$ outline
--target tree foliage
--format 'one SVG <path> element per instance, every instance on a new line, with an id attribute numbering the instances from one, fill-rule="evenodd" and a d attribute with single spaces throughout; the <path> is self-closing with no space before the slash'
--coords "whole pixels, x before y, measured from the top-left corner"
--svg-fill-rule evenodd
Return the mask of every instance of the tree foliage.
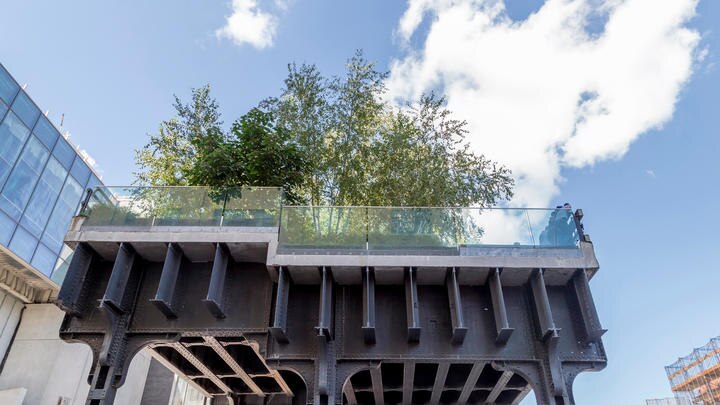
<path id="1" fill-rule="evenodd" d="M 136 152 L 136 162 L 141 170 L 136 173 L 136 183 L 153 186 L 170 185 L 186 185 L 209 186 L 217 189 L 241 186 L 277 186 L 286 189 L 286 199 L 290 202 L 302 202 L 294 192 L 305 177 L 305 160 L 303 152 L 290 138 L 286 130 L 276 126 L 271 113 L 254 108 L 234 122 L 227 134 L 222 130 L 219 110 L 216 100 L 210 96 L 210 86 L 192 90 L 192 101 L 184 105 L 176 96 L 174 106 L 177 116 L 161 123 L 158 133 L 150 136 L 149 143 Z"/>
<path id="2" fill-rule="evenodd" d="M 280 97 L 266 99 L 260 106 L 274 113 L 279 126 L 286 127 L 310 158 L 309 176 L 305 178 L 300 194 L 307 196 L 313 205 L 467 206 L 472 205 L 489 206 L 512 196 L 513 179 L 509 170 L 472 151 L 465 140 L 467 122 L 455 119 L 445 107 L 445 99 L 430 93 L 400 109 L 385 101 L 385 73 L 381 72 L 359 52 L 347 62 L 345 76 L 328 78 L 323 76 L 314 65 L 289 65 L 285 86 Z"/>
<path id="3" fill-rule="evenodd" d="M 217 103 L 210 95 L 209 86 L 194 90 L 190 104 L 184 104 L 176 97 L 174 106 L 178 116 L 161 123 L 158 133 L 151 136 L 148 145 L 137 151 L 136 160 L 141 170 L 136 175 L 138 183 L 150 185 L 282 186 L 292 203 L 304 202 L 314 205 L 489 206 L 512 196 L 513 179 L 508 169 L 472 151 L 465 139 L 467 132 L 467 122 L 453 118 L 443 98 L 431 93 L 400 108 L 386 101 L 385 74 L 358 52 L 348 60 L 344 76 L 326 77 L 313 65 L 290 64 L 281 95 L 266 99 L 235 122 L 227 133 L 223 132 Z"/>

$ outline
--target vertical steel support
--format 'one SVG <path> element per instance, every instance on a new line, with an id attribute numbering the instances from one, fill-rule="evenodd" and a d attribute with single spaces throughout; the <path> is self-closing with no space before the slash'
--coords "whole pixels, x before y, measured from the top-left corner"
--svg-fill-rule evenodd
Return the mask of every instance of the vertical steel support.
<path id="1" fill-rule="evenodd" d="M 79 243 L 75 250 L 60 292 L 56 301 L 57 305 L 66 312 L 75 316 L 79 316 L 81 311 L 80 297 L 85 284 L 87 274 L 94 255 L 92 248 L 86 243 Z"/>
<path id="2" fill-rule="evenodd" d="M 348 377 L 348 379 L 343 387 L 343 394 L 345 395 L 347 402 L 348 405 L 357 405 L 358 403 L 357 398 L 356 400 L 355 392 L 354 388 L 350 379 Z"/>
<path id="3" fill-rule="evenodd" d="M 449 368 L 449 363 L 440 363 L 438 367 L 436 376 L 432 390 L 430 404 L 439 404 L 440 400 L 447 376 Z"/>
<path id="4" fill-rule="evenodd" d="M 586 343 L 597 342 L 606 331 L 601 326 L 594 302 L 590 290 L 588 278 L 584 269 L 578 269 L 573 276 L 569 286 L 575 297 L 579 306 L 580 310 L 579 314 L 582 319 L 583 333 L 583 338 Z"/>
<path id="5" fill-rule="evenodd" d="M 180 268 L 183 258 L 183 253 L 179 246 L 175 243 L 169 243 L 156 295 L 151 301 L 167 318 L 177 318 L 177 314 L 174 308 L 175 290 Z"/>
<path id="6" fill-rule="evenodd" d="M 363 290 L 363 323 L 362 330 L 365 343 L 370 344 L 374 344 L 376 341 L 375 326 L 375 278 L 374 269 L 369 267 L 365 267 L 362 274 Z"/>
<path id="7" fill-rule="evenodd" d="M 104 364 L 96 363 L 90 383 L 90 388 L 86 400 L 86 405 L 108 405 L 113 404 L 116 394 L 116 389 L 112 384 L 115 368 Z"/>
<path id="8" fill-rule="evenodd" d="M 547 337 L 556 334 L 557 328 L 555 327 L 550 305 L 546 289 L 542 269 L 534 269 L 530 281 L 534 305 L 535 313 L 538 322 L 540 337 L 541 340 L 545 341 Z"/>
<path id="9" fill-rule="evenodd" d="M 270 333 L 278 343 L 287 343 L 289 342 L 286 331 L 288 303 L 290 284 L 290 276 L 286 267 L 280 266 L 278 269 L 278 281 L 277 285 L 273 323 L 269 330 Z"/>
<path id="10" fill-rule="evenodd" d="M 497 399 L 500 394 L 505 388 L 508 382 L 514 373 L 511 371 L 504 371 L 493 388 L 489 395 L 487 399 L 487 403 L 495 403 Z"/>
<path id="11" fill-rule="evenodd" d="M 380 363 L 375 366 L 371 366 L 370 371 L 372 388 L 375 404 L 384 404 L 384 394 L 382 378 L 382 373 Z"/>
<path id="12" fill-rule="evenodd" d="M 468 329 L 465 325 L 463 315 L 461 294 L 460 293 L 458 280 L 457 269 L 453 267 L 447 270 L 446 280 L 445 281 L 447 289 L 452 328 L 451 342 L 454 344 L 462 344 Z"/>
<path id="13" fill-rule="evenodd" d="M 334 333 L 334 327 L 332 310 L 333 292 L 333 278 L 330 268 L 324 266 L 320 268 L 321 281 L 320 292 L 319 325 L 315 328 L 319 336 L 324 336 L 326 340 L 332 340 Z"/>
<path id="14" fill-rule="evenodd" d="M 218 243 L 216 247 L 213 265 L 210 280 L 207 296 L 203 301 L 212 315 L 219 319 L 225 318 L 224 306 L 225 294 L 225 283 L 228 265 L 230 260 L 229 256 L 222 244 Z"/>
<path id="15" fill-rule="evenodd" d="M 500 276 L 500 268 L 496 268 L 491 270 L 488 281 L 491 298 L 492 302 L 494 318 L 496 329 L 496 344 L 505 345 L 515 328 L 509 328 L 509 325 Z"/>
<path id="16" fill-rule="evenodd" d="M 414 381 L 415 363 L 411 361 L 407 361 L 404 363 L 403 378 L 403 397 L 402 404 L 412 404 L 412 397 L 414 389 Z"/>
<path id="17" fill-rule="evenodd" d="M 535 312 L 539 327 L 539 338 L 545 343 L 548 356 L 548 363 L 552 387 L 552 393 L 556 400 L 565 396 L 565 384 L 562 372 L 562 364 L 558 354 L 559 330 L 555 326 L 545 285 L 542 269 L 534 269 L 530 280 Z"/>
<path id="18" fill-rule="evenodd" d="M 128 309 L 123 307 L 122 302 L 135 259 L 136 254 L 132 246 L 126 243 L 121 243 L 115 261 L 102 301 L 103 304 L 123 314 Z"/>
<path id="19" fill-rule="evenodd" d="M 464 404 L 468 402 L 469 397 L 474 389 L 478 379 L 481 374 L 483 369 L 485 365 L 485 362 L 477 362 L 474 363 L 466 381 L 459 397 L 457 403 Z"/>
<path id="20" fill-rule="evenodd" d="M 420 328 L 419 309 L 419 303 L 417 289 L 416 269 L 411 267 L 405 269 L 405 294 L 407 319 L 408 337 L 408 342 L 418 342 L 420 338 L 421 326 Z"/>

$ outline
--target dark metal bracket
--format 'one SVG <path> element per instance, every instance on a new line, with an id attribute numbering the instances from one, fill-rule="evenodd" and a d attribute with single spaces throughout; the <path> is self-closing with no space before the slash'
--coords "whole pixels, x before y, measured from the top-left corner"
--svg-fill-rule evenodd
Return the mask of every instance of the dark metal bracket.
<path id="1" fill-rule="evenodd" d="M 320 274 L 321 279 L 320 288 L 319 325 L 315 328 L 319 336 L 323 336 L 327 340 L 332 340 L 334 335 L 333 308 L 333 286 L 334 282 L 332 273 L 329 267 L 320 267 Z"/>
<path id="2" fill-rule="evenodd" d="M 291 283 L 291 279 L 287 269 L 282 266 L 277 269 L 278 279 L 275 300 L 275 306 L 272 325 L 269 329 L 270 334 L 273 336 L 278 343 L 288 343 L 289 341 L 286 330 L 287 326 L 287 317 L 289 293 Z"/>
<path id="3" fill-rule="evenodd" d="M 218 243 L 216 247 L 214 259 L 207 296 L 203 301 L 212 315 L 219 319 L 225 318 L 226 316 L 224 307 L 225 303 L 225 282 L 227 275 L 227 270 L 229 263 L 232 259 L 229 255 L 226 249 L 222 244 Z"/>
<path id="4" fill-rule="evenodd" d="M 505 345 L 515 329 L 509 326 L 506 307 L 500 277 L 500 268 L 496 268 L 491 271 L 488 280 L 488 284 L 491 298 L 496 329 L 496 344 Z"/>
<path id="5" fill-rule="evenodd" d="M 151 301 L 165 316 L 171 319 L 177 318 L 177 313 L 174 307 L 176 285 L 184 255 L 180 247 L 175 243 L 169 243 L 156 295 Z"/>
<path id="6" fill-rule="evenodd" d="M 364 340 L 367 344 L 376 344 L 375 317 L 375 276 L 374 269 L 368 267 L 364 267 L 362 272 L 363 294 L 363 324 L 362 328 Z"/>
<path id="7" fill-rule="evenodd" d="M 580 309 L 579 315 L 582 319 L 582 325 L 583 339 L 585 344 L 591 343 L 599 341 L 601 337 L 607 330 L 602 328 L 599 319 L 592 295 L 590 291 L 589 282 L 585 269 L 578 269 L 573 276 L 571 281 L 569 282 L 569 286 Z"/>
<path id="8" fill-rule="evenodd" d="M 447 289 L 452 329 L 451 342 L 454 344 L 462 344 L 467 332 L 463 316 L 462 302 L 458 280 L 458 272 L 456 267 L 448 268 L 445 283 Z"/>
<path id="9" fill-rule="evenodd" d="M 419 303 L 417 291 L 417 286 L 416 269 L 412 267 L 405 269 L 405 294 L 407 319 L 408 337 L 408 342 L 419 342 L 421 330 L 419 315 Z"/>

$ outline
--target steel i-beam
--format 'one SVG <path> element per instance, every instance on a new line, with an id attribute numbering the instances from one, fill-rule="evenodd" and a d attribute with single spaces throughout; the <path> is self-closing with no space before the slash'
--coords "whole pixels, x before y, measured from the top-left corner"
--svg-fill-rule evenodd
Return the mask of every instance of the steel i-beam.
<path id="1" fill-rule="evenodd" d="M 222 244 L 218 243 L 216 247 L 207 296 L 203 301 L 213 316 L 220 319 L 226 316 L 224 308 L 225 288 L 225 283 L 228 265 L 231 259 Z"/>
<path id="2" fill-rule="evenodd" d="M 579 315 L 582 319 L 583 332 L 583 336 L 585 343 L 597 342 L 606 331 L 601 326 L 595 305 L 591 294 L 587 275 L 585 269 L 578 269 L 575 273 L 570 283 L 577 303 L 580 309 Z"/>
<path id="3" fill-rule="evenodd" d="M 319 336 L 323 336 L 328 340 L 332 340 L 334 331 L 332 310 L 333 290 L 333 279 L 331 271 L 328 267 L 323 266 L 320 270 L 321 281 L 320 290 L 319 324 L 316 328 Z"/>
<path id="4" fill-rule="evenodd" d="M 276 292 L 275 307 L 273 318 L 273 323 L 269 330 L 270 334 L 274 337 L 277 342 L 282 343 L 288 343 L 289 341 L 286 330 L 287 324 L 287 316 L 290 282 L 290 275 L 289 275 L 286 267 L 280 266 L 278 269 L 278 280 Z"/>
<path id="5" fill-rule="evenodd" d="M 172 319 L 177 318 L 177 314 L 174 307 L 174 302 L 176 285 L 180 270 L 180 267 L 183 260 L 183 253 L 179 246 L 175 243 L 169 243 L 156 295 L 151 301 L 165 316 Z"/>
<path id="6" fill-rule="evenodd" d="M 500 277 L 500 269 L 496 268 L 491 271 L 488 280 L 489 289 L 491 297 L 496 331 L 496 343 L 502 345 L 507 342 L 514 330 L 515 329 L 509 326 L 506 307 Z"/>
<path id="7" fill-rule="evenodd" d="M 106 305 L 121 313 L 128 309 L 123 307 L 122 302 L 135 259 L 135 251 L 128 243 L 121 243 L 118 252 L 104 296 L 102 299 L 102 304 Z"/>
<path id="8" fill-rule="evenodd" d="M 463 316 L 462 301 L 459 287 L 457 269 L 453 267 L 447 270 L 446 281 L 451 319 L 452 329 L 451 342 L 454 344 L 462 344 L 467 332 Z"/>
<path id="9" fill-rule="evenodd" d="M 374 270 L 368 267 L 364 267 L 362 275 L 363 289 L 363 324 L 362 328 L 364 341 L 369 344 L 373 344 L 376 342 L 375 327 L 375 275 Z"/>
<path id="10" fill-rule="evenodd" d="M 419 309 L 419 303 L 417 289 L 416 269 L 411 267 L 405 269 L 405 289 L 406 311 L 407 319 L 408 341 L 411 342 L 418 342 L 420 338 L 421 326 L 420 328 Z"/>

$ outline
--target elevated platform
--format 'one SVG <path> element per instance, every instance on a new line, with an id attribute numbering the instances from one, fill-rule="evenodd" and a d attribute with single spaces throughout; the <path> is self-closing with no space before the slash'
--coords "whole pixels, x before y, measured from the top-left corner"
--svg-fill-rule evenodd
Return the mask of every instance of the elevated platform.
<path id="1" fill-rule="evenodd" d="M 85 216 L 76 218 L 65 241 L 77 249 L 56 303 L 68 314 L 61 330 L 62 339 L 88 343 L 96 355 L 89 404 L 111 403 L 134 353 L 149 345 L 157 357 L 206 395 L 236 403 L 518 403 L 533 389 L 540 404 L 573 404 L 572 381 L 581 371 L 602 369 L 606 363 L 600 323 L 590 292 L 589 279 L 599 270 L 592 244 L 580 226 L 581 211 L 568 215 L 555 209 L 542 213 L 547 222 L 524 240 L 517 231 L 498 243 L 477 243 L 488 239 L 493 226 L 486 222 L 473 238 L 446 226 L 468 216 L 412 209 L 410 222 L 404 207 L 378 219 L 372 208 L 345 208 L 339 223 L 337 206 L 327 215 L 292 216 L 293 206 L 276 211 L 275 227 L 271 215 L 258 215 L 254 226 L 235 212 L 233 225 L 225 224 L 223 211 L 216 223 L 188 225 L 185 219 L 167 227 L 168 218 L 144 217 L 118 223 Z M 553 225 L 567 233 L 561 239 Z M 512 226 L 514 216 L 502 213 Z"/>

